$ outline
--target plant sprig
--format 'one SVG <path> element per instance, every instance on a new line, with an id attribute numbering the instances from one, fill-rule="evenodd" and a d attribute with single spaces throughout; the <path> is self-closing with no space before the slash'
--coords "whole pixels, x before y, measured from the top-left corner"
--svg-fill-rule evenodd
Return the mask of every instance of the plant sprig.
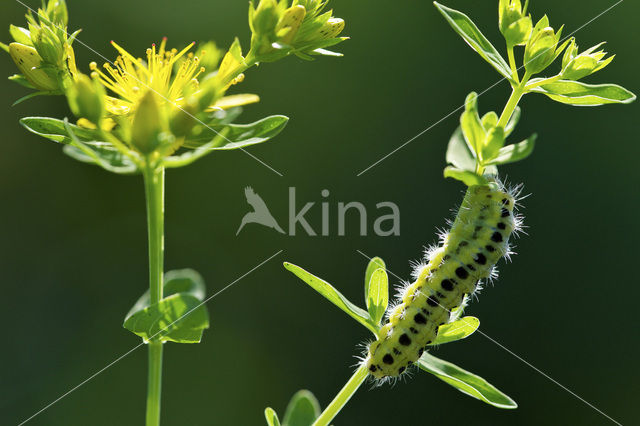
<path id="1" fill-rule="evenodd" d="M 597 106 L 608 104 L 626 104 L 635 100 L 637 96 L 617 84 L 604 84 L 596 85 L 584 83 L 579 80 L 604 68 L 612 62 L 614 56 L 606 57 L 607 53 L 599 49 L 602 43 L 580 53 L 574 37 L 561 41 L 562 27 L 557 31 L 550 27 L 548 16 L 543 16 L 533 27 L 531 15 L 527 14 L 528 0 L 523 7 L 520 0 L 499 0 L 499 28 L 505 39 L 508 61 L 503 57 L 466 14 L 434 2 L 436 7 L 450 25 L 470 46 L 511 84 L 512 93 L 499 117 L 493 110 L 480 117 L 478 109 L 478 96 L 474 91 L 467 96 L 459 127 L 451 137 L 447 153 L 447 165 L 443 175 L 462 181 L 468 186 L 487 183 L 496 176 L 499 166 L 523 160 L 533 152 L 537 135 L 533 135 L 523 141 L 508 145 L 506 139 L 513 131 L 520 117 L 519 103 L 523 96 L 530 93 L 541 93 L 555 101 L 570 105 Z M 545 71 L 563 54 L 561 68 L 558 73 L 549 77 L 533 77 Z M 513 50 L 517 47 L 524 47 L 523 64 L 518 67 Z"/>
<path id="2" fill-rule="evenodd" d="M 614 84 L 591 85 L 578 80 L 605 68 L 614 59 L 599 49 L 602 43 L 580 53 L 574 37 L 561 41 L 562 27 L 557 32 L 549 25 L 549 19 L 545 16 L 534 25 L 528 10 L 528 0 L 523 7 L 520 0 L 499 0 L 499 28 L 505 39 L 508 59 L 504 58 L 466 14 L 434 2 L 435 6 L 454 30 L 475 51 L 511 84 L 512 92 L 501 114 L 491 111 L 481 116 L 478 107 L 478 94 L 472 93 L 467 96 L 459 125 L 449 141 L 446 157 L 448 165 L 444 172 L 445 177 L 452 177 L 470 186 L 491 184 L 497 177 L 499 166 L 525 159 L 533 152 L 536 134 L 518 143 L 507 144 L 506 140 L 513 132 L 521 116 L 518 105 L 523 96 L 529 93 L 541 93 L 555 101 L 571 105 L 590 106 L 631 103 L 637 96 L 622 87 Z M 284 263 L 286 268 L 382 340 L 388 336 L 380 336 L 382 315 L 388 308 L 388 279 L 384 261 L 375 257 L 368 265 L 365 275 L 365 298 L 367 310 L 358 307 L 327 282 L 290 263 Z M 516 403 L 483 379 L 424 351 L 417 362 L 418 366 L 466 394 L 498 408 L 517 409 Z M 313 422 L 300 423 L 295 426 L 327 426 L 370 374 L 366 365 L 361 365 L 328 406 Z M 480 321 L 473 317 L 460 317 L 462 309 L 452 310 L 450 323 L 440 326 L 433 344 L 441 344 L 465 338 L 477 330 Z M 544 72 L 564 53 L 559 73 L 548 77 L 533 77 Z M 279 425 L 276 413 L 268 408 L 267 421 L 270 426 Z M 523 64 L 518 68 L 515 52 L 516 47 L 524 47 Z"/>
<path id="3" fill-rule="evenodd" d="M 45 0 L 35 15 L 27 13 L 27 27 L 10 26 L 9 31 L 14 41 L 7 45 L 0 42 L 0 48 L 8 52 L 21 73 L 9 78 L 33 91 L 15 103 L 43 95 L 64 95 L 76 120 L 41 117 L 25 117 L 19 121 L 28 131 L 65 146 L 62 152 L 79 161 L 96 165 L 110 172 L 121 174 L 141 174 L 145 185 L 149 257 L 149 290 L 140 297 L 125 318 L 123 326 L 149 345 L 149 360 L 146 426 L 159 426 L 162 373 L 163 347 L 164 342 L 199 343 L 205 329 L 209 328 L 209 316 L 205 305 L 205 288 L 203 279 L 193 270 L 164 272 L 164 198 L 166 169 L 186 166 L 215 151 L 241 149 L 270 140 L 283 130 L 289 119 L 283 115 L 273 115 L 249 124 L 234 124 L 243 106 L 257 102 L 261 99 L 255 94 L 226 94 L 245 79 L 244 72 L 262 62 L 272 62 L 294 54 L 307 60 L 316 55 L 341 56 L 325 49 L 347 39 L 339 36 L 345 25 L 343 20 L 324 10 L 327 4 L 325 0 L 260 0 L 257 6 L 252 1 L 249 8 L 249 22 L 252 34 L 250 50 L 245 54 L 237 37 L 224 54 L 212 41 L 193 52 L 194 42 L 180 50 L 167 48 L 167 38 L 146 50 L 146 60 L 140 59 L 112 41 L 119 57 L 101 67 L 91 62 L 87 75 L 78 70 L 72 45 L 79 31 L 69 34 L 67 30 L 69 19 L 65 0 Z"/>
<path id="4" fill-rule="evenodd" d="M 293 264 L 285 262 L 283 266 L 373 334 L 377 338 L 382 327 L 381 320 L 388 307 L 389 295 L 388 275 L 384 261 L 379 256 L 370 260 L 366 269 L 364 282 L 366 310 L 351 302 L 333 286 L 324 280 Z M 481 377 L 467 371 L 447 361 L 442 360 L 426 352 L 417 362 L 420 369 L 433 375 L 453 387 L 468 395 L 495 407 L 512 409 L 518 405 L 510 398 Z M 459 309 L 451 313 L 452 321 L 440 327 L 436 339 L 428 345 L 433 347 L 467 338 L 479 328 L 480 323 L 477 318 L 470 316 L 462 316 L 463 310 Z M 355 373 L 343 389 L 317 418 L 311 423 L 298 423 L 294 426 L 327 426 L 369 375 L 364 364 Z M 273 419 L 278 417 L 272 409 L 267 409 L 267 419 L 270 426 L 278 424 Z"/>

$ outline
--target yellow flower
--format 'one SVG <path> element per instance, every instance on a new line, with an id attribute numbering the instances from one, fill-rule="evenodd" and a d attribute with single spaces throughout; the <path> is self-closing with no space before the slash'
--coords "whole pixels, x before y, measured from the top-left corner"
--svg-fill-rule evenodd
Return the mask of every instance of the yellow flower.
<path id="1" fill-rule="evenodd" d="M 174 74 L 174 64 L 189 52 L 195 43 L 189 45 L 180 52 L 176 49 L 166 50 L 166 37 L 158 47 L 154 44 L 151 48 L 147 49 L 147 62 L 133 56 L 113 41 L 111 43 L 120 54 L 115 61 L 113 66 L 108 63 L 104 63 L 104 71 L 100 70 L 95 62 L 90 65 L 92 71 L 97 73 L 104 86 L 120 97 L 107 97 L 107 110 L 113 115 L 127 115 L 133 113 L 140 101 L 148 91 L 152 91 L 158 95 L 160 99 L 176 107 L 180 107 L 183 95 L 188 86 L 197 90 L 198 84 L 197 77 L 206 70 L 199 65 L 200 59 L 192 54 L 188 54 Z"/>
<path id="2" fill-rule="evenodd" d="M 90 64 L 91 70 L 106 88 L 112 91 L 118 97 L 106 96 L 106 110 L 114 116 L 129 115 L 134 113 L 141 100 L 149 90 L 158 95 L 159 100 L 181 110 L 185 104 L 184 95 L 197 93 L 199 86 L 198 79 L 205 71 L 209 73 L 216 70 L 206 70 L 201 64 L 201 57 L 196 56 L 190 51 L 196 43 L 192 43 L 180 51 L 176 49 L 166 50 L 166 36 L 157 48 L 155 44 L 147 50 L 147 61 L 136 58 L 112 40 L 112 44 L 120 54 L 113 64 L 105 63 L 104 70 L 100 70 L 95 62 Z M 258 96 L 250 94 L 239 94 L 218 99 L 207 110 L 220 108 L 224 109 L 259 102 Z M 202 51 L 200 56 L 204 56 L 206 52 Z"/>

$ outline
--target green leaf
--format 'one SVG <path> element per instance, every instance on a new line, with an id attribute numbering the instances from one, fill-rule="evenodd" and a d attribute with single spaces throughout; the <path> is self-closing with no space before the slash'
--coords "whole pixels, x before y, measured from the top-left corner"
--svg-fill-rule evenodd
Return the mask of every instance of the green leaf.
<path id="1" fill-rule="evenodd" d="M 70 144 L 72 139 L 66 128 L 63 120 L 46 117 L 27 117 L 20 119 L 20 124 L 29 131 L 52 141 L 64 144 Z M 72 124 L 68 124 L 77 138 L 84 142 L 102 141 L 100 131 L 96 130 L 83 128 Z"/>
<path id="2" fill-rule="evenodd" d="M 478 318 L 470 316 L 467 316 L 439 327 L 437 336 L 431 345 L 438 345 L 463 339 L 471 335 L 478 329 L 480 322 Z"/>
<path id="3" fill-rule="evenodd" d="M 276 413 L 272 408 L 269 407 L 265 409 L 265 416 L 268 426 L 281 426 L 278 417 Z"/>
<path id="4" fill-rule="evenodd" d="M 8 79 L 30 89 L 36 89 L 36 88 L 31 82 L 27 80 L 25 76 L 21 74 L 15 74 L 9 77 L 8 78 Z"/>
<path id="5" fill-rule="evenodd" d="M 370 259 L 370 260 L 367 266 L 365 274 L 365 299 L 368 294 L 368 289 L 371 277 L 375 270 L 380 269 L 386 270 L 386 265 L 382 258 L 378 257 L 374 257 Z"/>
<path id="6" fill-rule="evenodd" d="M 512 77 L 510 68 L 506 61 L 484 35 L 480 31 L 468 16 L 456 10 L 444 6 L 434 1 L 435 5 L 451 26 L 478 54 L 488 62 L 504 77 L 508 80 L 512 82 Z"/>
<path id="7" fill-rule="evenodd" d="M 520 107 L 516 107 L 516 108 L 512 114 L 504 130 L 505 132 L 505 137 L 508 137 L 514 130 L 520 119 L 521 113 L 521 109 Z"/>
<path id="8" fill-rule="evenodd" d="M 365 273 L 364 290 L 364 296 L 367 301 L 369 294 L 369 285 L 372 275 L 375 270 L 380 269 L 386 270 L 386 266 L 384 261 L 379 257 L 371 258 L 367 266 Z"/>
<path id="9" fill-rule="evenodd" d="M 29 46 L 33 46 L 33 43 L 31 39 L 31 35 L 29 30 L 25 28 L 12 25 L 10 25 L 9 31 L 15 42 L 23 44 Z"/>
<path id="10" fill-rule="evenodd" d="M 371 275 L 366 302 L 367 307 L 371 320 L 378 326 L 387 308 L 389 299 L 388 284 L 388 276 L 385 269 L 376 269 Z"/>
<path id="11" fill-rule="evenodd" d="M 331 285 L 325 281 L 311 274 L 305 270 L 291 263 L 285 262 L 284 267 L 297 276 L 319 293 L 331 302 L 368 329 L 377 336 L 378 329 L 376 325 L 370 317 L 368 312 L 357 306 L 351 302 Z"/>
<path id="12" fill-rule="evenodd" d="M 476 168 L 476 159 L 473 152 L 467 143 L 463 135 L 461 127 L 459 125 L 458 127 L 451 137 L 448 146 L 446 154 L 446 161 L 454 166 L 456 169 L 473 172 Z"/>
<path id="13" fill-rule="evenodd" d="M 287 407 L 283 421 L 283 426 L 311 426 L 316 419 L 320 414 L 320 407 L 318 402 L 314 395 L 309 390 L 299 390 L 292 398 Z"/>
<path id="14" fill-rule="evenodd" d="M 200 343 L 204 329 L 209 328 L 209 317 L 206 307 L 202 304 L 206 292 L 204 282 L 198 272 L 188 269 L 168 272 L 165 276 L 164 289 L 164 297 L 159 303 L 151 305 L 149 291 L 144 293 L 126 316 L 123 326 L 146 341 L 151 339 L 163 341 L 171 341 L 179 343 Z"/>
<path id="15" fill-rule="evenodd" d="M 535 134 L 523 141 L 518 143 L 506 146 L 500 149 L 496 157 L 492 159 L 487 163 L 490 165 L 501 165 L 516 162 L 527 158 L 533 152 L 537 135 Z"/>
<path id="16" fill-rule="evenodd" d="M 450 177 L 460 181 L 464 183 L 468 186 L 481 185 L 485 185 L 489 182 L 483 177 L 478 175 L 475 172 L 457 169 L 457 168 L 451 166 L 447 166 L 444 171 L 444 177 Z"/>
<path id="17" fill-rule="evenodd" d="M 461 116 L 460 123 L 463 135 L 474 156 L 479 156 L 479 154 L 482 150 L 486 136 L 486 133 L 479 116 L 477 101 L 478 96 L 474 91 L 467 96 L 465 103 L 465 110 Z"/>
<path id="18" fill-rule="evenodd" d="M 76 160 L 89 164 L 97 165 L 110 172 L 127 175 L 134 174 L 139 172 L 137 165 L 129 158 L 123 154 L 111 145 L 103 142 L 89 142 L 84 144 L 91 153 L 76 146 L 72 145 L 64 145 L 63 152 Z"/>
<path id="19" fill-rule="evenodd" d="M 536 87 L 530 90 L 533 92 L 541 93 L 558 102 L 571 105 L 582 106 L 596 106 L 608 104 L 627 104 L 632 102 L 636 99 L 636 95 L 621 86 L 613 84 L 603 84 L 595 85 L 574 81 L 561 80 L 556 82 Z"/>
<path id="20" fill-rule="evenodd" d="M 421 369 L 432 374 L 462 392 L 472 397 L 498 408 L 507 409 L 513 409 L 517 408 L 517 404 L 508 396 L 500 391 L 481 377 L 473 374 L 449 362 L 439 359 L 428 353 L 424 353 L 417 363 Z"/>
<path id="21" fill-rule="evenodd" d="M 164 159 L 164 166 L 172 168 L 181 167 L 190 164 L 214 151 L 221 150 L 229 150 L 238 149 L 265 142 L 279 134 L 284 128 L 288 121 L 288 117 L 282 116 L 271 116 L 251 124 L 241 125 L 236 125 L 216 126 L 205 129 L 197 138 L 188 140 L 183 146 L 196 149 L 184 152 L 179 155 L 168 157 Z M 207 143 L 201 143 L 201 141 L 210 139 Z"/>
<path id="22" fill-rule="evenodd" d="M 209 126 L 209 128 L 202 126 L 196 126 L 196 133 L 191 137 L 187 141 L 184 146 L 188 148 L 197 148 L 216 140 L 216 138 L 224 129 L 228 132 L 223 140 L 218 141 L 219 145 L 207 147 L 211 150 L 228 150 L 242 148 L 251 145 L 262 143 L 274 137 L 282 131 L 288 122 L 288 117 L 280 115 L 275 115 L 260 120 L 253 123 L 240 125 L 236 124 L 217 126 Z"/>
<path id="23" fill-rule="evenodd" d="M 136 173 L 138 169 L 137 165 L 129 158 L 116 149 L 111 144 L 104 142 L 83 142 L 76 136 L 66 119 L 64 120 L 65 128 L 72 139 L 71 143 L 63 147 L 63 152 L 75 159 L 82 162 L 98 165 L 108 171 L 121 174 L 129 174 Z"/>

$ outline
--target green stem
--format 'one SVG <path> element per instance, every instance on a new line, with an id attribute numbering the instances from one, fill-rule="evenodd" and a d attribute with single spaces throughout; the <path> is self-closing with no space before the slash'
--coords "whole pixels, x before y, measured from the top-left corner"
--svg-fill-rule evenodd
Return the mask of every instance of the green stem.
<path id="1" fill-rule="evenodd" d="M 149 343 L 148 391 L 147 395 L 146 426 L 156 426 L 160 425 L 160 408 L 161 394 L 162 372 L 163 348 L 163 343 L 158 341 Z"/>
<path id="2" fill-rule="evenodd" d="M 147 161 L 143 168 L 147 209 L 148 238 L 149 250 L 149 273 L 150 305 L 156 304 L 163 298 L 164 222 L 164 183 L 165 171 L 163 166 L 156 167 Z M 146 426 L 158 426 L 160 422 L 160 409 L 163 348 L 161 341 L 154 339 L 149 342 L 149 360 Z"/>
<path id="3" fill-rule="evenodd" d="M 508 53 L 508 57 L 509 63 L 512 73 L 512 75 L 516 83 L 518 84 L 520 83 L 515 58 L 514 51 L 514 47 L 509 45 L 507 49 Z"/>
<path id="4" fill-rule="evenodd" d="M 508 123 L 520 100 L 525 92 L 523 85 L 515 86 L 509 99 L 503 111 L 497 124 L 498 128 L 499 127 L 505 128 Z"/>
<path id="5" fill-rule="evenodd" d="M 368 376 L 368 372 L 366 365 L 362 365 L 354 374 L 313 424 L 313 426 L 328 426 L 329 424 L 346 404 Z"/>

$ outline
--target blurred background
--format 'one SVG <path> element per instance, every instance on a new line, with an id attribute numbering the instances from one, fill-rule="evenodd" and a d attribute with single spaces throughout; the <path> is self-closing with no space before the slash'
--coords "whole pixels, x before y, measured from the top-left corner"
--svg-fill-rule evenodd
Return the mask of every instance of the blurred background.
<path id="1" fill-rule="evenodd" d="M 429 1 L 334 2 L 336 15 L 345 19 L 350 40 L 338 46 L 344 58 L 320 58 L 312 64 L 293 57 L 248 71 L 246 81 L 234 91 L 260 93 L 263 102 L 246 108 L 240 122 L 249 122 L 271 114 L 288 114 L 291 123 L 277 139 L 249 151 L 283 174 L 282 178 L 240 151 L 215 153 L 187 168 L 168 172 L 166 210 L 166 270 L 191 267 L 202 273 L 211 295 L 282 249 L 282 253 L 208 303 L 212 324 L 199 345 L 166 344 L 162 412 L 164 425 L 262 425 L 264 407 L 271 406 L 282 416 L 289 398 L 300 388 L 310 388 L 325 407 L 352 373 L 359 344 L 369 338 L 368 332 L 281 267 L 284 260 L 298 264 L 335 285 L 353 301 L 363 306 L 363 274 L 368 261 L 356 251 L 383 257 L 392 272 L 409 279 L 409 260 L 418 258 L 462 198 L 463 185 L 442 177 L 447 140 L 459 122 L 457 112 L 361 176 L 357 174 L 461 105 L 469 91 L 482 91 L 497 82 L 500 77 L 451 30 Z M 640 342 L 636 309 L 640 291 L 634 271 L 638 254 L 640 204 L 637 130 L 640 105 L 583 108 L 565 106 L 531 94 L 522 102 L 523 117 L 512 142 L 538 132 L 538 145 L 530 160 L 501 169 L 513 183 L 523 182 L 530 197 L 524 201 L 528 236 L 519 239 L 513 264 L 500 264 L 501 276 L 466 312 L 480 318 L 482 331 L 623 424 L 638 424 Z M 0 78 L 2 98 L 0 176 L 0 259 L 4 345 L 0 355 L 0 424 L 19 423 L 138 344 L 139 339 L 121 327 L 123 317 L 147 286 L 145 210 L 141 177 L 116 176 L 64 156 L 60 146 L 28 133 L 17 122 L 24 115 L 70 116 L 63 97 L 42 97 L 10 107 L 26 90 Z M 484 377 L 519 403 L 517 411 L 501 411 L 468 397 L 426 373 L 419 373 L 405 383 L 370 390 L 364 385 L 333 424 L 607 425 L 610 421 L 478 333 L 464 341 L 440 347 L 433 353 Z M 226 48 L 237 34 L 248 48 L 247 1 L 112 0 L 91 2 L 69 1 L 71 29 L 84 28 L 79 38 L 107 58 L 115 58 L 111 38 L 138 55 L 165 35 L 173 47 L 211 38 Z M 147 351 L 141 347 L 32 420 L 33 425 L 141 425 L 144 417 Z M 607 39 L 607 49 L 618 55 L 613 64 L 585 81 L 618 83 L 638 93 L 638 2 L 623 2 L 575 34 L 582 49 Z M 296 187 L 298 209 L 306 202 L 316 202 L 305 218 L 319 232 L 322 201 L 329 202 L 331 235 L 310 237 L 300 227 L 295 238 L 252 224 L 235 237 L 242 216 L 250 210 L 242 189 L 250 185 L 262 196 L 283 228 L 288 224 L 288 187 Z M 615 3 L 611 1 L 571 1 L 533 0 L 530 8 L 535 20 L 548 12 L 553 27 L 565 23 L 568 35 Z M 504 46 L 497 27 L 497 1 L 447 0 L 447 5 L 467 12 L 498 47 Z M 380 201 L 396 202 L 401 212 L 401 236 L 378 238 L 371 231 Z M 359 201 L 369 208 L 369 237 L 359 236 L 357 215 L 348 216 L 346 237 L 337 236 L 337 202 Z M 8 24 L 24 24 L 25 7 L 13 0 L 0 3 L 2 40 L 9 40 Z M 501 110 L 510 92 L 505 80 L 479 98 L 481 111 Z M 86 73 L 89 62 L 104 60 L 77 44 L 78 63 Z M 0 62 L 0 77 L 17 72 L 7 54 Z"/>

